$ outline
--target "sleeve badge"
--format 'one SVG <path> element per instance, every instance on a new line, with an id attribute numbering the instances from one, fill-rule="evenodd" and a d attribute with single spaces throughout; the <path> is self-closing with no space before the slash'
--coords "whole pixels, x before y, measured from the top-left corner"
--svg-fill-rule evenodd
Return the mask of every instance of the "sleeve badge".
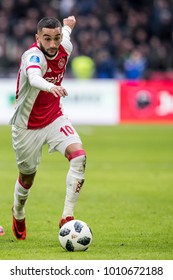
<path id="1" fill-rule="evenodd" d="M 29 61 L 33 63 L 40 63 L 40 58 L 38 56 L 34 55 L 32 56 L 31 56 Z"/>

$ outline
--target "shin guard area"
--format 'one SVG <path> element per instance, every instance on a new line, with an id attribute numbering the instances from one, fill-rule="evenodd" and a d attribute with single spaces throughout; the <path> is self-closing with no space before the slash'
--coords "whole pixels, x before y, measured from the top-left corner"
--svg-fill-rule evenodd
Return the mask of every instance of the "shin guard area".
<path id="1" fill-rule="evenodd" d="M 67 175 L 66 182 L 66 195 L 64 209 L 63 213 L 63 217 L 69 216 L 73 216 L 74 209 L 79 196 L 80 191 L 84 182 L 85 176 L 86 157 L 84 153 L 83 155 L 78 156 L 71 159 L 70 162 L 70 168 Z"/>
<path id="2" fill-rule="evenodd" d="M 14 215 L 16 219 L 23 219 L 25 216 L 25 211 L 24 207 L 27 201 L 27 200 L 30 190 L 23 187 L 23 186 L 19 180 L 17 180 L 15 185 L 14 194 L 14 202 L 13 209 Z"/>

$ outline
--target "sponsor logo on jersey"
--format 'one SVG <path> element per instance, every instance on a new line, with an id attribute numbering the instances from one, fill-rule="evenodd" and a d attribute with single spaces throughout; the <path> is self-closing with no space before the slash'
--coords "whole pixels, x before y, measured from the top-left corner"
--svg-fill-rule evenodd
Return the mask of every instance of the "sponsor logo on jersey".
<path id="1" fill-rule="evenodd" d="M 63 73 L 60 74 L 56 77 L 45 77 L 45 78 L 47 81 L 52 83 L 55 84 L 59 83 L 63 78 Z"/>
<path id="2" fill-rule="evenodd" d="M 39 63 L 40 62 L 40 58 L 38 56 L 35 55 L 31 56 L 30 61 L 30 62 L 35 63 Z"/>
<path id="3" fill-rule="evenodd" d="M 61 69 L 65 66 L 66 60 L 64 58 L 60 58 L 59 62 L 58 60 L 58 65 L 59 69 Z"/>

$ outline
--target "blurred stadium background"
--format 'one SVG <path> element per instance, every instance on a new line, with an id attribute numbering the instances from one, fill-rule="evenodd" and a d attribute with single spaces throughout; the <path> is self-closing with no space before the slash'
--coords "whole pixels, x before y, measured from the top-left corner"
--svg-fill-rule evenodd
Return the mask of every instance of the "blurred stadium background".
<path id="1" fill-rule="evenodd" d="M 44 16 L 55 16 L 61 20 L 72 14 L 76 16 L 77 24 L 73 32 L 72 39 L 74 49 L 67 68 L 66 79 L 64 83 L 72 94 L 67 103 L 67 107 L 74 122 L 79 122 L 73 114 L 74 101 L 84 113 L 86 105 L 94 109 L 97 104 L 98 111 L 90 115 L 90 119 L 81 119 L 81 124 L 115 124 L 121 122 L 147 121 L 162 122 L 173 122 L 173 92 L 172 88 L 173 74 L 173 0 L 167 0 L 79 0 L 0 0 L 0 82 L 1 86 L 0 105 L 0 123 L 5 124 L 7 123 L 13 109 L 15 90 L 15 82 L 21 55 L 35 41 L 36 23 Z M 97 121 L 97 116 L 103 110 L 113 116 L 104 121 Z M 82 88 L 76 83 L 76 79 L 83 83 Z M 111 102 L 115 104 L 114 109 Z"/>

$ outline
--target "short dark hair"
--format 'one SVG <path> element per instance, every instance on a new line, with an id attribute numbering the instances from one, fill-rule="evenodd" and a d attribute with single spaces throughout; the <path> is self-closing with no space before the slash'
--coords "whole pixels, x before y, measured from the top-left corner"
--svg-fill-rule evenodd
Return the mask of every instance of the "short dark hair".
<path id="1" fill-rule="evenodd" d="M 45 17 L 43 18 L 38 22 L 37 27 L 37 32 L 39 32 L 44 28 L 48 28 L 53 29 L 59 27 L 60 27 L 60 30 L 62 30 L 62 25 L 60 21 L 56 18 L 52 17 Z"/>

